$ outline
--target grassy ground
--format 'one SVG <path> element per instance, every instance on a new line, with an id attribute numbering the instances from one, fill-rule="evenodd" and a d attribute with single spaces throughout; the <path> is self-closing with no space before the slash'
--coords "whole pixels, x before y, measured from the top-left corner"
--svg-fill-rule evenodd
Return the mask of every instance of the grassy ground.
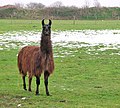
<path id="1" fill-rule="evenodd" d="M 4 50 L 0 50 L 0 104 L 0 108 L 14 108 L 18 107 L 25 108 L 78 108 L 120 108 L 120 57 L 116 54 L 112 55 L 113 52 L 118 53 L 120 49 L 114 50 L 110 50 L 102 51 L 94 50 L 91 54 L 87 53 L 89 48 L 64 48 L 54 47 L 54 54 L 61 56 L 61 52 L 68 52 L 73 51 L 72 55 L 68 55 L 64 54 L 65 57 L 59 57 L 55 58 L 55 69 L 54 74 L 50 76 L 49 81 L 49 85 L 50 93 L 53 95 L 49 97 L 45 96 L 45 91 L 43 77 L 41 75 L 40 96 L 36 96 L 35 93 L 36 86 L 35 82 L 35 78 L 33 78 L 32 85 L 32 92 L 27 92 L 22 89 L 22 81 L 21 77 L 18 73 L 17 64 L 17 57 L 18 49 Z M 53 21 L 53 30 L 59 30 L 82 29 L 120 29 L 120 21 L 77 21 L 75 26 L 71 24 L 74 22 L 68 21 Z M 32 21 L 15 20 L 11 22 L 10 20 L 0 20 L 0 33 L 2 33 L 13 30 L 17 31 L 22 30 L 36 30 L 40 29 L 39 21 Z"/>
<path id="2" fill-rule="evenodd" d="M 18 70 L 16 64 L 16 57 L 18 50 L 12 50 L 8 51 L 6 50 L 0 51 L 0 73 L 1 71 L 0 80 L 0 104 L 1 108 L 15 108 L 21 104 L 21 108 L 41 108 L 39 107 L 46 108 L 119 108 L 120 106 L 120 84 L 120 60 L 119 55 L 109 55 L 114 51 L 107 51 L 101 52 L 96 55 L 91 55 L 86 53 L 86 48 L 77 49 L 73 49 L 63 48 L 62 51 L 73 51 L 75 56 L 70 56 L 70 55 L 63 58 L 59 57 L 55 59 L 55 64 L 56 68 L 53 75 L 51 77 L 50 75 L 49 83 L 50 93 L 53 95 L 49 97 L 48 98 L 45 94 L 45 90 L 43 80 L 43 76 L 41 77 L 40 96 L 35 96 L 35 90 L 36 86 L 35 82 L 35 78 L 33 79 L 32 84 L 32 91 L 31 93 L 23 90 L 22 87 L 22 81 L 21 77 L 18 73 Z M 58 48 L 55 48 L 55 52 L 59 53 L 59 55 L 61 55 Z"/>
<path id="3" fill-rule="evenodd" d="M 74 25 L 74 21 L 70 20 L 53 20 L 52 30 L 79 30 L 88 29 L 97 30 L 112 29 L 120 29 L 120 20 L 110 20 L 100 21 L 102 20 L 94 21 L 95 20 L 91 21 L 77 20 L 76 20 Z M 41 21 L 39 20 L 0 20 L 0 33 L 3 33 L 7 31 L 11 31 L 15 30 L 13 31 L 26 30 L 40 30 L 41 28 L 41 23 L 40 25 Z"/>

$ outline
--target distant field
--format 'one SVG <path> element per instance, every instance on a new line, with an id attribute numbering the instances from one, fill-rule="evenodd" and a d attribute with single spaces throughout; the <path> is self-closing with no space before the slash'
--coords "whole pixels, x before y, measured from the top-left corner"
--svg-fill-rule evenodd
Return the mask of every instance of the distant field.
<path id="1" fill-rule="evenodd" d="M 83 20 L 76 20 L 75 22 L 72 20 L 53 20 L 52 30 L 81 30 L 86 29 L 97 30 L 112 29 L 120 29 L 120 20 L 90 20 L 92 21 L 88 20 L 90 21 L 85 20 L 87 21 Z M 3 33 L 8 31 L 12 31 L 27 30 L 40 30 L 41 28 L 41 20 L 0 20 L 0 33 Z"/>

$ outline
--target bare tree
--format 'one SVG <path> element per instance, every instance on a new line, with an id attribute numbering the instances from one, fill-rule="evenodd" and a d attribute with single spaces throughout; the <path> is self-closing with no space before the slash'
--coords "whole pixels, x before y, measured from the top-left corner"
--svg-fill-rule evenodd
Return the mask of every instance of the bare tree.
<path id="1" fill-rule="evenodd" d="M 84 10 L 85 17 L 86 15 L 88 20 L 89 13 L 89 9 L 90 5 L 89 0 L 85 0 L 85 5 L 83 6 Z"/>
<path id="2" fill-rule="evenodd" d="M 99 0 L 94 0 L 94 7 L 100 8 L 101 6 L 100 2 L 97 1 Z"/>
<path id="3" fill-rule="evenodd" d="M 15 3 L 15 7 L 17 7 L 19 9 L 23 9 L 24 8 L 24 4 L 19 3 Z"/>
<path id="4" fill-rule="evenodd" d="M 101 4 L 97 1 L 99 0 L 94 0 L 94 8 L 95 6 L 94 13 L 95 19 L 98 19 L 98 13 L 100 12 Z"/>
<path id="5" fill-rule="evenodd" d="M 54 2 L 54 3 L 49 6 L 51 7 L 57 7 L 58 8 L 63 6 L 63 3 L 61 1 L 58 1 Z"/>
<path id="6" fill-rule="evenodd" d="M 90 5 L 89 0 L 85 0 L 85 3 L 84 8 L 89 8 Z"/>
<path id="7" fill-rule="evenodd" d="M 39 9 L 42 9 L 46 6 L 41 3 L 34 3 L 32 2 L 26 5 L 28 6 L 26 8 L 30 10 L 30 14 L 29 15 L 31 19 L 38 19 L 38 13 Z M 31 22 L 32 24 L 32 21 Z"/>
<path id="8" fill-rule="evenodd" d="M 27 8 L 30 9 L 40 9 L 45 7 L 46 6 L 41 3 L 34 3 L 30 2 L 32 3 L 27 4 Z"/>

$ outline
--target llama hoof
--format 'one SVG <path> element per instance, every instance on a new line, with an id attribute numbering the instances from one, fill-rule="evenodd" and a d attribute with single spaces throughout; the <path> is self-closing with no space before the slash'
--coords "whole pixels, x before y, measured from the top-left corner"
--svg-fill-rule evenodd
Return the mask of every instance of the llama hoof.
<path id="1" fill-rule="evenodd" d="M 28 91 L 26 90 L 28 89 L 24 88 L 25 91 Z"/>
<path id="2" fill-rule="evenodd" d="M 53 96 L 50 94 L 48 95 L 46 96 Z"/>
<path id="3" fill-rule="evenodd" d="M 30 92 L 32 92 L 32 90 L 30 89 L 27 90 Z"/>
<path id="4" fill-rule="evenodd" d="M 41 94 L 37 93 L 36 92 L 36 96 L 39 96 Z"/>
<path id="5" fill-rule="evenodd" d="M 48 93 L 45 94 L 48 96 L 53 96 Z"/>
<path id="6" fill-rule="evenodd" d="M 39 92 L 36 92 L 36 95 L 40 95 Z"/>

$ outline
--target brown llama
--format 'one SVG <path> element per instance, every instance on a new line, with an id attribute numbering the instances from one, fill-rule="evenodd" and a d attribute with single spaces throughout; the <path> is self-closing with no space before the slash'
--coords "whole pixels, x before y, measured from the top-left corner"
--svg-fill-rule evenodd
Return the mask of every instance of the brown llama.
<path id="1" fill-rule="evenodd" d="M 42 34 L 41 38 L 40 47 L 38 46 L 27 46 L 22 48 L 18 54 L 18 66 L 20 74 L 22 74 L 23 84 L 23 86 L 24 90 L 28 90 L 26 88 L 25 76 L 26 77 L 28 71 L 29 85 L 28 91 L 31 91 L 31 85 L 32 77 L 35 76 L 36 78 L 36 86 L 37 84 L 36 91 L 36 95 L 40 94 L 39 93 L 40 77 L 43 71 L 44 73 L 44 82 L 46 90 L 46 95 L 49 96 L 48 83 L 48 78 L 52 73 L 54 69 L 54 62 L 52 49 L 51 36 L 51 24 L 52 24 L 51 20 L 49 20 L 49 24 L 44 24 L 44 18 L 42 21 Z"/>

